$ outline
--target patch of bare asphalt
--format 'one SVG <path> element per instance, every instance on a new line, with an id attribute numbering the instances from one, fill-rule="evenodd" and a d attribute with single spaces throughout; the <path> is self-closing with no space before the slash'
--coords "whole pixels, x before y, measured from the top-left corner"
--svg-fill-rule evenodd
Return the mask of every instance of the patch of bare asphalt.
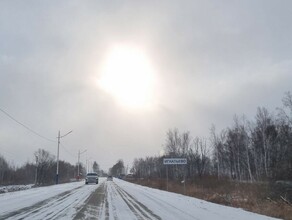
<path id="1" fill-rule="evenodd" d="M 105 198 L 105 220 L 108 220 L 109 218 L 109 205 L 107 195 L 106 195 Z M 107 186 L 106 184 L 106 190 L 107 188 Z M 106 193 L 107 194 L 107 190 L 106 191 L 105 189 Z"/>
<path id="2" fill-rule="evenodd" d="M 0 215 L 0 219 L 5 219 L 13 217 L 13 218 L 17 219 L 17 217 L 16 216 L 21 214 L 23 219 L 26 215 L 25 215 L 27 212 L 27 216 L 31 214 L 32 213 L 37 213 L 41 208 L 43 206 L 47 204 L 52 200 L 56 199 L 57 200 L 62 200 L 71 195 L 71 193 L 82 186 L 76 188 L 62 193 L 55 196 L 42 201 L 28 207 L 23 208 L 3 215 Z"/>
<path id="3" fill-rule="evenodd" d="M 102 183 L 88 198 L 85 203 L 85 204 L 80 210 L 74 218 L 74 220 L 97 219 L 98 219 L 100 209 L 102 209 L 103 204 L 105 200 L 106 194 L 106 188 L 105 183 Z"/>

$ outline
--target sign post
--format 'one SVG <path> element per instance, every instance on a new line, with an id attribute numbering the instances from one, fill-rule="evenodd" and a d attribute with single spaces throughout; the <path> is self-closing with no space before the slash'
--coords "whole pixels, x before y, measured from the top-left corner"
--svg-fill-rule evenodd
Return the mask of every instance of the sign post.
<path id="1" fill-rule="evenodd" d="M 187 159 L 185 158 L 164 158 L 163 160 L 163 164 L 165 165 L 186 165 L 187 163 Z M 167 186 L 167 192 L 168 190 L 168 166 L 166 168 Z M 185 169 L 184 172 L 184 181 L 183 179 L 184 185 L 184 195 L 185 193 Z"/>

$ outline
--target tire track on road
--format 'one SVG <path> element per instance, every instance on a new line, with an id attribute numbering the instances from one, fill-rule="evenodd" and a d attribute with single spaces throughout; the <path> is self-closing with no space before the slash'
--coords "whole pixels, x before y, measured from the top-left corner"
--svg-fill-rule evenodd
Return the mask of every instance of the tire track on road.
<path id="1" fill-rule="evenodd" d="M 181 213 L 180 215 L 182 216 L 183 215 L 187 217 L 195 220 L 199 220 L 198 218 L 194 217 L 195 216 L 189 214 L 173 205 L 172 204 L 165 201 L 160 201 L 159 199 L 155 198 L 154 198 L 150 195 L 145 194 L 147 193 L 142 192 L 143 196 L 144 196 L 151 200 L 155 203 L 159 204 L 159 206 L 163 207 L 167 210 L 169 210 L 169 212 L 173 212 L 173 214 L 178 215 L 176 214 L 178 213 L 173 211 L 175 210 Z"/>
<path id="2" fill-rule="evenodd" d="M 108 211 L 111 209 L 112 211 L 114 220 L 118 220 L 117 208 L 113 205 L 109 208 L 108 197 L 109 195 L 110 197 L 110 201 L 113 201 L 114 200 L 114 196 L 118 196 L 117 195 L 116 191 L 110 190 L 111 194 L 110 192 L 107 197 Z M 108 182 L 107 186 L 111 189 L 113 188 L 111 183 L 113 182 Z M 108 190 L 107 193 L 109 192 Z"/>
<path id="3" fill-rule="evenodd" d="M 155 214 L 148 208 L 143 204 L 137 200 L 132 196 L 117 185 L 118 184 L 113 183 L 114 188 L 128 206 L 132 211 L 138 219 L 146 219 L 146 220 L 150 219 L 161 220 L 161 218 Z"/>
<path id="4" fill-rule="evenodd" d="M 199 219 L 192 215 L 180 209 L 167 201 L 163 201 L 157 197 L 153 197 L 153 195 L 146 193 L 148 192 L 140 189 L 139 190 L 141 194 L 142 195 L 150 200 L 154 203 L 158 204 L 158 206 L 163 207 L 166 211 L 167 209 L 169 213 L 173 213 L 173 215 L 177 215 L 178 211 L 180 214 L 180 216 L 185 216 L 185 218 L 190 219 L 199 220 Z"/>
<path id="5" fill-rule="evenodd" d="M 45 207 L 48 207 L 52 200 L 56 200 L 56 202 L 62 201 L 63 200 L 70 196 L 70 195 L 74 193 L 74 191 L 82 187 L 83 186 L 81 186 L 74 189 L 67 191 L 55 196 L 42 201 L 35 204 L 31 206 L 17 210 L 13 212 L 11 212 L 2 216 L 0 216 L 0 219 L 10 219 L 10 218 L 14 220 L 17 219 L 24 219 L 31 216 L 31 214 L 35 214 L 37 213 Z"/>

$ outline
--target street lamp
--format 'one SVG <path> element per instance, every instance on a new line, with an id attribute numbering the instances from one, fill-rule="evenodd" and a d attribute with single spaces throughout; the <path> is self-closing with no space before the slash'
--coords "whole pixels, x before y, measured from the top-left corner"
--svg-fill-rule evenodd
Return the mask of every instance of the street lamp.
<path id="1" fill-rule="evenodd" d="M 72 132 L 72 130 L 70 131 L 64 135 L 61 136 L 60 134 L 60 130 L 58 133 L 58 138 L 57 136 L 58 140 L 58 144 L 57 155 L 57 163 L 56 178 L 56 184 L 58 184 L 59 180 L 59 152 L 60 138 L 62 138 L 66 136 Z"/>

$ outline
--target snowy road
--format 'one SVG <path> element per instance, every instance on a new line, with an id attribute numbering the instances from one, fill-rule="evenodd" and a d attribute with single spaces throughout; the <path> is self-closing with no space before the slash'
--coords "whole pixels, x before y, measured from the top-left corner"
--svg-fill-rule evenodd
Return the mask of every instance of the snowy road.
<path id="1" fill-rule="evenodd" d="M 63 218 L 71 219 L 84 205 L 89 196 L 97 189 L 98 185 L 89 185 L 85 187 L 84 182 L 76 182 L 78 183 L 63 184 L 45 187 L 36 188 L 27 190 L 8 193 L 0 194 L 0 219 L 65 219 Z"/>
<path id="2" fill-rule="evenodd" d="M 101 177 L 99 185 L 85 185 L 81 182 L 44 187 L 9 193 L 0 194 L 0 219 L 99 219 L 111 220 L 152 219 L 165 219 L 170 220 L 185 219 L 196 220 L 211 219 L 226 220 L 230 219 L 243 220 L 249 219 L 250 220 L 273 219 L 268 217 L 244 211 L 244 210 L 232 208 L 211 203 L 177 194 L 144 187 L 133 184 L 120 180 L 114 179 L 114 181 L 106 181 Z"/>

